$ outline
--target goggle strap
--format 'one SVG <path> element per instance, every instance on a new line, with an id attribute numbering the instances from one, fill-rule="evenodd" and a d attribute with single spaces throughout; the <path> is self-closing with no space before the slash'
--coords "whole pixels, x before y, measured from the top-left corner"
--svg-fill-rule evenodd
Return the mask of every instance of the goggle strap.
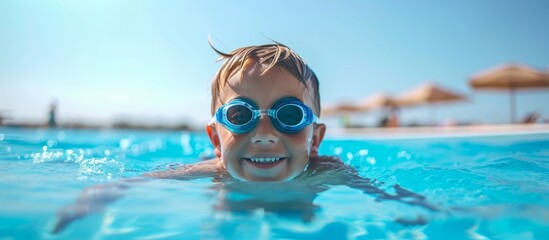
<path id="1" fill-rule="evenodd" d="M 312 123 L 319 123 L 320 121 L 320 120 L 313 112 L 312 114 L 313 116 Z"/>

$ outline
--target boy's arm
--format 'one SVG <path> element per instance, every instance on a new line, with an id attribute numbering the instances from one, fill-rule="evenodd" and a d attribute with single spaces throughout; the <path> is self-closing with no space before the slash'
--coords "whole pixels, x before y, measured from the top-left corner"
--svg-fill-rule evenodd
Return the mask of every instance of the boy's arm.
<path id="1" fill-rule="evenodd" d="M 52 231 L 55 234 L 60 232 L 67 227 L 70 223 L 91 213 L 102 211 L 109 204 L 124 196 L 124 191 L 136 184 L 146 182 L 151 178 L 174 179 L 189 180 L 207 177 L 216 177 L 222 170 L 219 159 L 213 159 L 194 164 L 185 165 L 173 170 L 162 171 L 147 173 L 139 177 L 124 179 L 115 182 L 97 185 L 84 189 L 74 203 L 63 208 L 58 213 L 58 219 Z"/>
<path id="2" fill-rule="evenodd" d="M 380 200 L 392 200 L 401 202 L 410 205 L 422 207 L 431 211 L 437 211 L 441 209 L 427 202 L 426 198 L 419 194 L 410 191 L 403 188 L 397 184 L 389 187 L 394 190 L 394 194 L 391 194 L 377 187 L 384 184 L 382 182 L 372 179 L 361 177 L 355 169 L 342 162 L 339 158 L 327 156 L 314 158 L 312 162 L 314 169 L 320 172 L 323 172 L 329 176 L 328 184 L 337 185 L 346 185 L 352 188 L 360 190 L 365 193 L 375 195 Z"/>
<path id="3" fill-rule="evenodd" d="M 346 185 L 355 189 L 361 190 L 368 194 L 372 194 L 377 195 L 378 200 L 392 200 L 401 202 L 409 205 L 421 207 L 431 211 L 439 211 L 439 208 L 429 203 L 426 198 L 422 195 L 413 192 L 403 188 L 397 184 L 388 187 L 395 191 L 391 194 L 376 187 L 376 185 L 383 185 L 383 182 L 375 182 L 369 179 L 362 178 L 358 174 L 351 177 L 354 179 L 350 179 Z"/>
<path id="4" fill-rule="evenodd" d="M 57 234 L 63 230 L 72 222 L 85 216 L 90 213 L 102 211 L 106 206 L 124 195 L 124 190 L 128 189 L 132 185 L 139 182 L 143 182 L 148 179 L 140 177 L 136 178 L 124 179 L 117 182 L 95 185 L 84 189 L 80 194 L 77 200 L 72 204 L 66 206 L 59 210 L 58 213 L 57 221 L 52 231 L 53 234 Z"/>
<path id="5" fill-rule="evenodd" d="M 143 175 L 145 177 L 167 179 L 189 180 L 210 177 L 214 178 L 222 174 L 224 169 L 222 162 L 218 158 L 209 160 L 203 161 L 195 164 L 191 164 L 180 166 L 179 168 L 162 171 L 147 173 Z"/>

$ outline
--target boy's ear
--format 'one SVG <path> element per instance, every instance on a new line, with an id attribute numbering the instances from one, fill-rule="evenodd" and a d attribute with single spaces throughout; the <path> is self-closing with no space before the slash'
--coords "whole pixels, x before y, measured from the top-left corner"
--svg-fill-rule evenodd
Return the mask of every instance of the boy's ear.
<path id="1" fill-rule="evenodd" d="M 311 143 L 309 156 L 312 157 L 317 157 L 320 144 L 322 141 L 324 137 L 326 129 L 326 125 L 322 123 L 317 123 L 319 124 L 315 124 L 313 132 L 312 142 Z"/>
<path id="2" fill-rule="evenodd" d="M 221 158 L 221 148 L 219 136 L 215 127 L 215 123 L 210 123 L 206 125 L 206 131 L 213 146 L 215 155 L 219 158 Z"/>

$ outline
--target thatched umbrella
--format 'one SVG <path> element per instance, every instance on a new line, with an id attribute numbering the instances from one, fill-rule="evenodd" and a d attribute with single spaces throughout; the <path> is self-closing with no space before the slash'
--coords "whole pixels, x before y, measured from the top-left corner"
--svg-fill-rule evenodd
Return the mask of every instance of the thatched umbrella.
<path id="1" fill-rule="evenodd" d="M 344 127 L 351 127 L 350 116 L 348 115 L 356 113 L 363 112 L 365 111 L 361 109 L 360 109 L 357 104 L 346 102 L 342 102 L 337 104 L 327 106 L 322 108 L 322 112 L 321 115 L 324 116 L 338 116 L 340 121 L 340 124 Z"/>
<path id="2" fill-rule="evenodd" d="M 465 96 L 460 94 L 436 85 L 432 83 L 425 83 L 398 96 L 394 100 L 397 106 L 403 107 L 423 105 L 429 105 L 433 104 L 454 102 L 459 101 L 463 101 L 467 99 Z"/>
<path id="3" fill-rule="evenodd" d="M 394 98 L 389 95 L 385 93 L 377 93 L 355 103 L 344 102 L 337 104 L 324 107 L 322 111 L 322 115 L 335 115 L 340 114 L 359 113 L 363 113 L 370 112 L 376 109 L 380 109 L 390 107 L 396 107 L 397 103 Z"/>
<path id="4" fill-rule="evenodd" d="M 396 107 L 396 103 L 392 97 L 388 94 L 384 93 L 377 93 L 361 100 L 357 101 L 353 103 L 349 102 L 342 102 L 337 104 L 324 107 L 322 111 L 322 115 L 326 116 L 330 116 L 337 115 L 341 117 L 346 121 L 348 121 L 348 115 L 353 114 L 367 113 L 379 109 L 383 109 L 392 108 Z"/>
<path id="5" fill-rule="evenodd" d="M 466 99 L 465 96 L 444 88 L 431 83 L 425 83 L 401 95 L 395 99 L 398 106 L 404 106 L 425 105 L 429 104 L 449 102 L 462 101 Z"/>
<path id="6" fill-rule="evenodd" d="M 338 103 L 340 104 L 330 105 L 322 108 L 322 112 L 321 115 L 326 116 L 330 116 L 344 114 L 354 113 L 360 111 L 358 106 L 356 104 L 348 103 Z"/>
<path id="7" fill-rule="evenodd" d="M 470 78 L 469 85 L 475 89 L 502 91 L 509 91 L 510 97 L 510 118 L 512 123 L 515 122 L 515 89 L 530 89 L 549 88 L 549 76 L 528 66 L 520 64 L 508 64 L 492 68 L 474 75 Z"/>
<path id="8" fill-rule="evenodd" d="M 396 107 L 397 103 L 393 97 L 386 93 L 380 92 L 382 93 L 377 93 L 361 101 L 361 102 L 358 106 L 358 108 L 364 111 L 369 111 L 375 109 L 385 108 L 392 107 Z"/>
<path id="9" fill-rule="evenodd" d="M 364 100 L 359 104 L 360 108 L 366 110 L 366 111 L 370 110 L 380 110 L 384 111 L 384 115 L 381 119 L 380 124 L 379 122 L 379 127 L 395 127 L 399 126 L 398 108 L 398 104 L 392 96 L 384 92 L 380 92 L 372 95 Z"/>

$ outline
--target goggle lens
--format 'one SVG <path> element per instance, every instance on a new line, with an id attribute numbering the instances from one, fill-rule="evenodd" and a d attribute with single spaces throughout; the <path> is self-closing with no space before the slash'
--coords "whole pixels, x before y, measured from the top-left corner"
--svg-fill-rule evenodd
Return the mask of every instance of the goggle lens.
<path id="1" fill-rule="evenodd" d="M 276 118 L 282 123 L 289 126 L 294 126 L 298 125 L 302 121 L 304 117 L 304 113 L 302 109 L 298 106 L 293 104 L 287 104 L 278 109 L 276 113 Z"/>
<path id="2" fill-rule="evenodd" d="M 252 110 L 245 106 L 241 105 L 233 105 L 227 109 L 227 119 L 231 124 L 238 125 L 242 125 L 246 124 L 252 120 L 252 116 L 253 116 Z"/>

